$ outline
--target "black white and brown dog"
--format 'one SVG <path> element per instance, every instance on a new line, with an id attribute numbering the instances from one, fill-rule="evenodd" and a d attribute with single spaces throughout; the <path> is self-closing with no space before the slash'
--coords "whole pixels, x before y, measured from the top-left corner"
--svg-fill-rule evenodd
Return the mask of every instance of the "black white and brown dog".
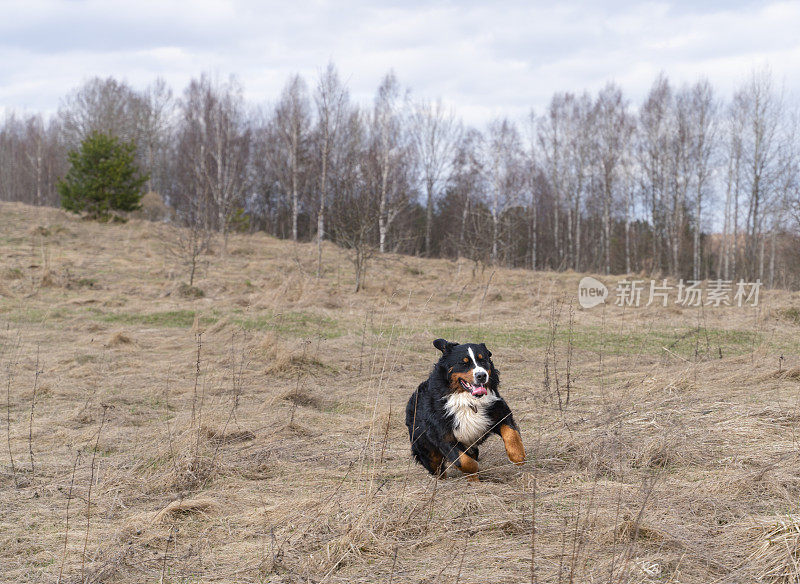
<path id="1" fill-rule="evenodd" d="M 432 474 L 445 479 L 447 469 L 453 466 L 467 475 L 468 480 L 478 481 L 478 446 L 493 432 L 502 437 L 509 460 L 520 466 L 525 460 L 525 453 L 520 434 L 509 407 L 499 394 L 499 372 L 491 360 L 491 353 L 484 343 L 476 344 L 472 343 L 460 344 L 437 338 L 432 344 L 443 353 L 427 378 L 412 395 L 406 407 L 406 424 L 408 428 L 413 456 Z"/>

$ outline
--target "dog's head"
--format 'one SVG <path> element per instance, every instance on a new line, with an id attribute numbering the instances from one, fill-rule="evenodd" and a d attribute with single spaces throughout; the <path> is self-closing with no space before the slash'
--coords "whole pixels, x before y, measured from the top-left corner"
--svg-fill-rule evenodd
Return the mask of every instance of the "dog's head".
<path id="1" fill-rule="evenodd" d="M 461 344 L 447 341 L 443 339 L 436 339 L 432 344 L 443 353 L 437 364 L 437 372 L 452 393 L 466 392 L 478 399 L 487 394 L 489 390 L 496 392 L 499 384 L 499 374 L 491 360 L 491 353 L 484 343 L 469 343 Z"/>

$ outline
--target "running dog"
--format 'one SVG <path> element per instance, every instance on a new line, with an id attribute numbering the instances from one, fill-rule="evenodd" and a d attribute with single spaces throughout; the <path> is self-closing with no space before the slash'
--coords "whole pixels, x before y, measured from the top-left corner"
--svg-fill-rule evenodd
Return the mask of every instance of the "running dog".
<path id="1" fill-rule="evenodd" d="M 520 434 L 509 407 L 499 394 L 499 373 L 491 360 L 492 355 L 484 343 L 476 344 L 472 343 L 460 344 L 436 338 L 433 344 L 442 354 L 427 380 L 422 383 L 412 395 L 406 407 L 406 424 L 409 430 L 412 452 L 416 460 L 435 476 L 445 479 L 447 469 L 454 466 L 465 474 L 468 480 L 478 481 L 478 447 L 493 431 L 503 439 L 509 460 L 518 466 L 525 462 L 525 453 Z"/>

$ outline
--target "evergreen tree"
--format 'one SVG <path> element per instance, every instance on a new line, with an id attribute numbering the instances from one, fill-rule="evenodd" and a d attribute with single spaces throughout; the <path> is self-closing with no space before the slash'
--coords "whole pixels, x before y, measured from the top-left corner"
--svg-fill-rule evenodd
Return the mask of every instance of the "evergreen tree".
<path id="1" fill-rule="evenodd" d="M 93 219 L 108 220 L 114 211 L 133 211 L 139 208 L 144 186 L 148 179 L 147 174 L 141 174 L 135 160 L 136 145 L 132 142 L 123 142 L 111 134 L 92 132 L 82 143 L 80 149 L 71 151 L 68 155 L 70 168 L 65 177 L 58 184 L 62 207 L 76 213 L 85 212 Z"/>

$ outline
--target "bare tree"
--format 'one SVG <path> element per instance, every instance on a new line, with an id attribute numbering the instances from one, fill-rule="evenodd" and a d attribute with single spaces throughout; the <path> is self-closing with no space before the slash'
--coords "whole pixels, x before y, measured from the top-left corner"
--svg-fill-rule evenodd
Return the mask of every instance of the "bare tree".
<path id="1" fill-rule="evenodd" d="M 491 262 L 496 263 L 499 257 L 501 235 L 500 222 L 503 215 L 508 209 L 519 204 L 522 200 L 523 174 L 522 148 L 519 133 L 515 125 L 506 119 L 496 119 L 490 123 L 485 147 L 486 169 L 488 176 L 489 202 L 492 224 Z"/>
<path id="2" fill-rule="evenodd" d="M 557 263 L 560 264 L 561 255 L 565 248 L 561 245 L 559 230 L 564 203 L 574 188 L 572 170 L 569 159 L 573 152 L 570 142 L 569 114 L 571 94 L 555 94 L 552 99 L 544 115 L 536 120 L 536 132 L 531 131 L 531 179 L 535 174 L 535 162 L 537 150 L 541 153 L 541 159 L 548 185 L 554 197 L 553 208 L 553 237 Z M 537 222 L 537 209 L 534 205 L 533 210 L 534 226 Z M 536 118 L 531 112 L 531 122 Z M 533 264 L 536 265 L 535 250 Z"/>
<path id="3" fill-rule="evenodd" d="M 58 112 L 62 127 L 63 137 L 69 149 L 76 149 L 87 135 L 94 131 L 112 134 L 125 141 L 139 142 L 139 113 L 141 109 L 141 97 L 130 86 L 111 77 L 103 79 L 96 76 L 67 96 L 62 102 Z"/>
<path id="4" fill-rule="evenodd" d="M 745 251 L 746 275 L 752 278 L 764 278 L 764 226 L 770 210 L 781 195 L 791 169 L 793 150 L 782 95 L 775 90 L 770 72 L 766 70 L 755 71 L 749 80 L 734 96 L 735 115 L 742 118 L 742 178 L 740 185 L 747 202 L 745 225 Z"/>
<path id="5" fill-rule="evenodd" d="M 598 95 L 595 105 L 595 121 L 596 161 L 602 208 L 602 229 L 603 269 L 606 274 L 611 273 L 611 213 L 615 198 L 618 194 L 621 172 L 633 129 L 633 123 L 627 111 L 627 104 L 619 87 L 609 83 Z"/>
<path id="6" fill-rule="evenodd" d="M 531 136 L 531 154 L 541 160 L 542 170 L 554 198 L 552 227 L 557 267 L 563 267 L 565 257 L 567 265 L 578 270 L 581 259 L 581 234 L 582 202 L 587 186 L 587 178 L 592 147 L 592 99 L 586 94 L 579 97 L 569 93 L 559 93 L 554 95 L 544 115 L 535 119 L 535 135 Z M 565 217 L 565 229 L 561 229 L 562 213 Z"/>
<path id="7" fill-rule="evenodd" d="M 190 287 L 194 286 L 194 281 L 201 257 L 211 250 L 214 232 L 209 229 L 202 212 L 202 201 L 193 197 L 188 199 L 187 203 L 180 218 L 184 227 L 177 229 L 167 228 L 164 237 L 168 254 L 175 258 L 181 266 L 188 270 L 188 283 Z"/>
<path id="8" fill-rule="evenodd" d="M 226 84 L 214 82 L 205 74 L 198 80 L 192 80 L 187 88 L 181 101 L 182 118 L 179 125 L 176 153 L 177 164 L 173 198 L 177 204 L 192 197 L 200 200 L 196 213 L 204 220 L 206 230 L 220 230 L 226 239 L 233 212 L 244 205 L 244 194 L 248 184 L 246 171 L 249 157 L 250 135 L 239 85 L 232 79 Z"/>
<path id="9" fill-rule="evenodd" d="M 175 104 L 172 91 L 167 85 L 163 78 L 157 78 L 142 94 L 140 102 L 141 108 L 138 118 L 139 136 L 138 144 L 144 160 L 143 168 L 148 172 L 149 179 L 147 185 L 148 191 L 164 192 L 168 183 L 168 164 L 166 158 L 169 152 L 170 142 L 170 137 L 174 124 Z"/>
<path id="10" fill-rule="evenodd" d="M 305 81 L 298 75 L 294 75 L 287 81 L 275 110 L 273 123 L 274 133 L 283 148 L 277 152 L 281 159 L 274 162 L 282 167 L 280 174 L 282 186 L 291 197 L 292 229 L 292 241 L 298 241 L 298 222 L 303 174 L 307 160 L 307 154 L 310 126 L 310 106 Z"/>
<path id="11" fill-rule="evenodd" d="M 458 213 L 457 232 L 453 233 L 449 232 L 441 239 L 455 246 L 454 252 L 455 258 L 462 258 L 469 248 L 474 250 L 473 242 L 475 230 L 468 229 L 468 221 L 471 210 L 480 199 L 485 191 L 486 179 L 483 154 L 484 144 L 484 137 L 477 129 L 469 128 L 461 134 L 455 153 L 453 170 L 451 174 L 447 190 L 455 200 L 455 209 Z M 471 259 L 476 259 L 475 254 L 471 254 Z"/>
<path id="12" fill-rule="evenodd" d="M 319 159 L 319 185 L 317 223 L 317 236 L 318 256 L 317 277 L 321 276 L 322 256 L 322 242 L 325 237 L 325 213 L 328 203 L 329 169 L 331 161 L 331 151 L 338 146 L 337 142 L 343 124 L 346 123 L 349 98 L 347 90 L 341 83 L 336 68 L 330 62 L 319 78 L 314 98 L 317 112 L 316 145 L 317 155 Z"/>
<path id="13" fill-rule="evenodd" d="M 674 98 L 668 79 L 661 73 L 655 81 L 644 103 L 640 109 L 638 119 L 636 147 L 637 163 L 640 169 L 639 178 L 641 192 L 644 205 L 650 214 L 650 224 L 652 231 L 652 268 L 657 271 L 664 269 L 662 245 L 665 238 L 665 203 L 667 195 L 671 163 L 670 158 L 671 154 L 670 143 L 674 134 L 673 123 L 673 114 Z"/>
<path id="14" fill-rule="evenodd" d="M 357 293 L 363 286 L 368 264 L 376 250 L 375 244 L 376 220 L 378 202 L 375 198 L 368 175 L 369 157 L 369 140 L 362 116 L 358 110 L 352 108 L 343 126 L 338 148 L 333 152 L 331 186 L 334 195 L 331 202 L 330 214 L 331 234 L 333 239 L 346 250 L 354 268 L 354 289 Z"/>
<path id="15" fill-rule="evenodd" d="M 52 119 L 48 122 L 39 114 L 21 118 L 11 113 L 6 116 L 0 130 L 0 200 L 19 201 L 35 205 L 57 205 L 60 199 L 55 185 L 67 170 L 67 162 L 65 148 L 60 138 L 61 130 L 57 120 Z"/>
<path id="16" fill-rule="evenodd" d="M 382 80 L 375 97 L 370 129 L 371 133 L 372 148 L 377 165 L 378 177 L 378 193 L 379 208 L 378 212 L 379 242 L 379 253 L 385 253 L 387 246 L 387 232 L 400 210 L 392 204 L 398 186 L 394 180 L 398 166 L 407 149 L 403 141 L 400 111 L 401 90 L 394 72 L 390 71 Z"/>
<path id="17" fill-rule="evenodd" d="M 689 127 L 691 132 L 690 145 L 690 156 L 692 172 L 690 179 L 694 193 L 693 241 L 692 248 L 693 280 L 700 280 L 701 256 L 700 235 L 703 227 L 703 206 L 712 187 L 711 181 L 714 168 L 714 160 L 718 127 L 718 105 L 714 95 L 713 89 L 707 80 L 701 80 L 691 87 L 686 98 L 690 118 Z"/>
<path id="18" fill-rule="evenodd" d="M 452 110 L 445 107 L 440 99 L 434 102 L 422 101 L 416 104 L 411 122 L 411 133 L 419 166 L 426 199 L 425 228 L 425 255 L 431 255 L 431 238 L 435 200 L 439 195 L 453 172 L 455 150 L 460 138 L 461 128 Z"/>

